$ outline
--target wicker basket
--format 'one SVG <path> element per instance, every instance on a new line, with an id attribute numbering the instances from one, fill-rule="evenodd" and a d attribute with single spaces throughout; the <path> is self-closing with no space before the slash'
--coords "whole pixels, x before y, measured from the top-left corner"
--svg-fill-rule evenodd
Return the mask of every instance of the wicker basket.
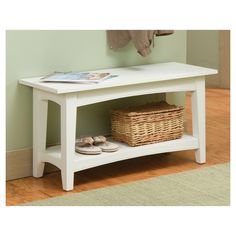
<path id="1" fill-rule="evenodd" d="M 114 140 L 125 142 L 131 146 L 137 146 L 146 144 L 150 144 L 170 140 L 181 138 L 183 134 L 183 107 L 180 106 L 170 105 L 164 101 L 157 103 L 153 103 L 136 107 L 128 108 L 126 109 L 114 110 L 111 112 L 112 134 Z"/>

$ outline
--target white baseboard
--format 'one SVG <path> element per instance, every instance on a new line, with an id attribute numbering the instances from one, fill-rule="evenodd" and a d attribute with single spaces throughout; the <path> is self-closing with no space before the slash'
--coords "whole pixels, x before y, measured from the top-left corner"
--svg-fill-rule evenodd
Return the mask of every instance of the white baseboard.
<path id="1" fill-rule="evenodd" d="M 11 180 L 26 177 L 32 176 L 32 149 L 24 149 L 20 150 L 12 151 L 6 153 L 6 180 Z M 58 168 L 46 162 L 45 171 L 43 172 L 48 173 L 58 171 Z"/>

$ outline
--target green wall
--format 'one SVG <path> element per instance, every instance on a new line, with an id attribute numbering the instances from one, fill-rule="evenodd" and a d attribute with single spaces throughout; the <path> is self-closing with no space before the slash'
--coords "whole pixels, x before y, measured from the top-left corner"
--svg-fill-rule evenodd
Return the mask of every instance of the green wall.
<path id="1" fill-rule="evenodd" d="M 176 31 L 172 36 L 160 37 L 155 39 L 155 45 L 150 56 L 144 58 L 137 54 L 135 49 L 131 44 L 115 53 L 108 48 L 106 41 L 106 34 L 104 30 L 76 31 L 14 31 L 6 31 L 6 87 L 7 91 L 6 95 L 7 109 L 6 113 L 7 129 L 7 151 L 31 147 L 32 145 L 32 89 L 18 84 L 19 78 L 38 76 L 48 74 L 54 71 L 64 71 L 93 70 L 97 69 L 124 66 L 172 61 L 181 62 L 186 62 L 186 31 Z M 78 134 L 96 134 L 109 132 L 109 121 L 108 110 L 113 107 L 119 107 L 127 104 L 140 103 L 160 98 L 160 96 L 153 95 L 147 97 L 131 98 L 111 101 L 83 107 L 78 111 L 79 121 Z M 48 126 L 49 130 L 47 139 L 48 143 L 56 143 L 59 139 L 60 129 L 59 108 L 56 104 L 50 103 L 49 108 Z M 183 95 L 178 95 L 178 103 L 183 102 Z"/>
<path id="2" fill-rule="evenodd" d="M 201 66 L 217 69 L 219 68 L 219 31 L 217 30 L 188 30 L 187 33 L 187 63 L 196 65 Z"/>

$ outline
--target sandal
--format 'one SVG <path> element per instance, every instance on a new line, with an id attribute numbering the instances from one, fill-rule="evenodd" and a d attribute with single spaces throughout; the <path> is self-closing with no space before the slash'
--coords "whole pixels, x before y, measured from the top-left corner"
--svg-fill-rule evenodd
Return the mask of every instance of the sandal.
<path id="1" fill-rule="evenodd" d="M 94 141 L 92 137 L 83 137 L 85 138 L 80 138 L 76 140 L 75 149 L 75 151 L 82 154 L 93 155 L 101 154 L 102 152 L 102 150 L 100 148 L 93 145 Z"/>
<path id="2" fill-rule="evenodd" d="M 96 136 L 94 137 L 93 138 L 94 142 L 94 146 L 98 147 L 104 152 L 114 152 L 118 150 L 119 148 L 119 146 L 117 144 L 110 142 L 106 140 L 106 137 L 102 136 Z"/>

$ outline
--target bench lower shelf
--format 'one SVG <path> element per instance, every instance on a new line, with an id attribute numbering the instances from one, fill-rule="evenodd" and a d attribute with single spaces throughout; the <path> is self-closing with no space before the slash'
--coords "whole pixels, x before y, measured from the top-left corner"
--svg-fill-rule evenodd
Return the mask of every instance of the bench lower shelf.
<path id="1" fill-rule="evenodd" d="M 74 172 L 110 163 L 142 156 L 178 151 L 196 149 L 198 149 L 199 145 L 198 143 L 198 139 L 188 134 L 184 134 L 182 138 L 174 140 L 153 144 L 134 147 L 130 147 L 129 145 L 123 143 L 117 142 L 120 147 L 117 152 L 107 153 L 103 152 L 102 154 L 96 155 L 88 155 L 80 154 L 75 152 L 73 157 L 74 161 Z M 61 152 L 60 145 L 56 146 L 48 147 L 42 155 L 42 159 L 44 162 L 48 162 L 56 166 L 61 169 Z"/>

